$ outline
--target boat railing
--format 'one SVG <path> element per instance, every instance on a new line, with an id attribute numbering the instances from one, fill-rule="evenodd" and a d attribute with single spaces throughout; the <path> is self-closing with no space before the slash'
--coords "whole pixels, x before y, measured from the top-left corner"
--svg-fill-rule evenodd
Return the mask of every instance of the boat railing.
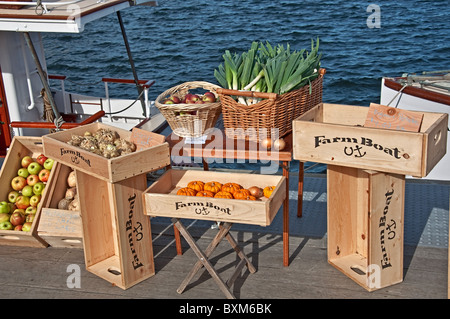
<path id="1" fill-rule="evenodd" d="M 105 77 L 101 79 L 105 86 L 105 96 L 107 103 L 108 111 L 103 110 L 103 108 L 95 113 L 90 115 L 80 122 L 65 122 L 58 128 L 63 129 L 67 129 L 94 122 L 105 116 L 111 118 L 112 118 L 112 111 L 111 98 L 109 94 L 109 90 L 108 83 L 129 84 L 136 84 L 135 79 L 109 78 Z M 9 124 L 13 128 L 37 128 L 52 129 L 56 127 L 54 123 L 50 122 L 38 122 L 14 121 Z M 149 109 L 150 103 L 148 96 L 148 92 L 150 88 L 155 82 L 154 80 L 140 80 L 136 82 L 142 88 L 142 92 L 144 99 L 145 106 Z M 66 96 L 65 83 L 67 76 L 63 75 L 54 75 L 48 75 L 49 79 L 60 81 L 60 89 L 63 96 Z M 70 116 L 72 108 L 70 104 L 71 103 L 70 99 L 63 98 L 64 108 L 64 114 L 62 114 L 66 119 L 70 119 Z M 100 102 L 99 105 L 102 103 L 99 97 Z"/>

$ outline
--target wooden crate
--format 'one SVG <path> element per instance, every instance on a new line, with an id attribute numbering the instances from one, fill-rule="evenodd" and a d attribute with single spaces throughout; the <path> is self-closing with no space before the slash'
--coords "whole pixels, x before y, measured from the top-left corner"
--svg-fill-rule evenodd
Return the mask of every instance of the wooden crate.
<path id="1" fill-rule="evenodd" d="M 65 195 L 66 190 L 68 186 L 67 179 L 72 169 L 68 166 L 58 162 L 54 164 L 53 170 L 56 177 L 47 186 L 47 191 L 45 195 L 42 199 L 42 205 L 39 225 L 38 226 L 38 235 L 46 241 L 51 247 L 68 248 L 83 248 L 82 237 L 82 223 L 80 211 L 75 211 L 58 209 L 58 203 Z"/>
<path id="2" fill-rule="evenodd" d="M 153 252 L 150 223 L 150 217 L 143 215 L 143 207 L 142 194 L 147 187 L 147 178 L 145 173 L 114 183 L 110 183 L 94 176 L 77 170 L 76 173 L 78 193 L 79 193 L 83 233 L 83 242 L 85 261 L 87 270 L 121 288 L 126 289 L 154 275 L 155 271 L 153 259 Z"/>
<path id="3" fill-rule="evenodd" d="M 298 160 L 315 162 L 374 170 L 418 177 L 425 177 L 446 153 L 448 114 L 423 112 L 423 119 L 419 132 L 409 132 L 405 131 L 363 127 L 369 111 L 367 107 L 321 103 L 295 120 L 293 124 L 293 157 Z"/>
<path id="4" fill-rule="evenodd" d="M 403 225 L 405 176 L 365 170 L 340 166 L 328 165 L 327 174 L 328 182 L 327 187 L 328 209 L 328 262 L 366 289 L 371 291 L 398 283 L 403 280 Z"/>
<path id="5" fill-rule="evenodd" d="M 71 129 L 42 136 L 45 154 L 79 171 L 87 173 L 112 183 L 145 173 L 159 169 L 170 164 L 170 154 L 168 145 L 165 141 L 165 137 L 161 135 L 139 129 L 134 128 L 132 132 L 101 123 L 94 123 Z M 101 128 L 115 130 L 121 137 L 134 142 L 138 145 L 138 149 L 132 153 L 109 159 L 104 157 L 71 145 L 67 144 L 73 134 L 78 135 L 82 135 L 87 131 L 93 133 Z"/>
<path id="6" fill-rule="evenodd" d="M 21 159 L 25 156 L 29 155 L 34 159 L 43 152 L 42 143 L 42 139 L 39 137 L 27 137 L 15 136 L 13 139 L 0 171 L 0 200 L 7 200 L 7 194 L 12 190 L 11 185 L 11 181 L 17 174 L 18 169 L 21 167 Z M 37 234 L 37 226 L 39 222 L 41 210 L 41 203 L 39 203 L 35 219 L 33 222 L 30 232 L 17 231 L 11 230 L 0 230 L 0 245 L 28 246 L 31 247 L 47 247 L 48 243 Z M 53 171 L 47 183 L 51 183 L 54 178 Z M 47 191 L 45 188 L 42 196 L 44 197 Z"/>
<path id="7" fill-rule="evenodd" d="M 152 216 L 174 217 L 216 221 L 226 221 L 235 223 L 252 224 L 264 226 L 269 226 L 284 201 L 286 194 L 285 177 L 276 175 L 268 175 L 218 172 L 190 170 L 175 170 L 171 169 L 166 172 L 144 192 L 145 214 Z M 175 195 L 179 188 L 187 186 L 188 181 L 199 180 L 204 182 L 215 181 L 222 183 L 233 182 L 241 184 L 245 188 L 256 186 L 263 187 L 271 185 L 276 187 L 270 198 L 263 197 L 258 201 L 249 200 L 227 199 L 192 196 Z"/>

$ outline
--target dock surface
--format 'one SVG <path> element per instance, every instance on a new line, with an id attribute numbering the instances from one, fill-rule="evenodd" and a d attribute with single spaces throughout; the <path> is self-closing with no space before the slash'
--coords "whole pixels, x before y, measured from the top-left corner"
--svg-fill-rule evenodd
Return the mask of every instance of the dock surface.
<path id="1" fill-rule="evenodd" d="M 369 292 L 327 262 L 326 221 L 326 178 L 322 176 L 305 175 L 303 218 L 296 217 L 296 176 L 292 173 L 290 180 L 290 266 L 283 267 L 282 212 L 278 213 L 271 226 L 263 227 L 235 224 L 231 230 L 232 234 L 257 269 L 253 275 L 245 268 L 235 282 L 232 291 L 238 299 L 441 299 L 448 299 L 448 245 L 449 185 L 445 183 L 406 180 L 405 214 L 404 278 L 402 283 Z M 151 218 L 154 251 L 155 275 L 126 290 L 114 286 L 85 269 L 83 249 L 69 248 L 34 248 L 11 246 L 0 246 L 0 285 L 3 298 L 40 299 L 106 299 L 119 298 L 158 299 L 223 299 L 224 295 L 207 272 L 201 271 L 180 295 L 176 290 L 198 258 L 183 239 L 183 255 L 177 255 L 170 218 Z M 222 277 L 227 279 L 239 262 L 235 253 L 227 241 L 222 241 L 210 259 Z M 185 224 L 201 248 L 206 247 L 218 230 L 213 223 L 187 220 Z M 73 269 L 79 269 L 79 286 L 73 285 Z"/>

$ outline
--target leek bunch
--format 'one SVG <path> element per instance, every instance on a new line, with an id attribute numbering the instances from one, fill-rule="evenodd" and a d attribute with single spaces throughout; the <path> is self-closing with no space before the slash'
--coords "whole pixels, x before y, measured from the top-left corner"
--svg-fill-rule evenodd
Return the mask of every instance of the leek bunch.
<path id="1" fill-rule="evenodd" d="M 319 38 L 315 41 L 311 39 L 311 51 L 309 52 L 304 49 L 299 51 L 291 50 L 290 44 L 273 46 L 268 42 L 265 43 L 254 41 L 247 52 L 240 53 L 231 53 L 228 49 L 223 56 L 224 62 L 214 71 L 214 75 L 220 85 L 224 88 L 235 90 L 253 91 L 282 94 L 302 87 L 316 78 L 319 74 L 321 54 L 318 52 L 319 48 Z M 259 99 L 239 97 L 238 102 L 246 105 L 257 103 Z"/>

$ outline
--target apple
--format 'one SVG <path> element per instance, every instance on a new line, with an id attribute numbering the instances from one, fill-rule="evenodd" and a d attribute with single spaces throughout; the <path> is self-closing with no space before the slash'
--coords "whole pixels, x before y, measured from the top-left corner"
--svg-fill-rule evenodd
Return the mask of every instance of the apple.
<path id="1" fill-rule="evenodd" d="M 202 100 L 200 99 L 194 102 L 196 103 L 193 104 L 204 104 L 206 103 Z"/>
<path id="2" fill-rule="evenodd" d="M 34 195 L 30 197 L 30 205 L 34 207 L 38 207 L 37 206 L 39 203 L 41 199 L 41 195 Z"/>
<path id="3" fill-rule="evenodd" d="M 54 159 L 50 158 L 46 158 L 48 159 L 44 162 L 43 167 L 48 170 L 51 170 L 54 164 Z"/>
<path id="4" fill-rule="evenodd" d="M 4 222 L 5 221 L 9 221 L 10 219 L 10 214 L 6 213 L 0 213 L 0 223 Z"/>
<path id="5" fill-rule="evenodd" d="M 21 177 L 27 178 L 29 176 L 29 172 L 28 172 L 27 168 L 23 168 L 23 167 L 19 169 L 17 173 L 18 176 L 23 176 Z"/>
<path id="6" fill-rule="evenodd" d="M 16 207 L 15 203 L 8 203 L 10 207 L 10 212 L 14 211 L 17 207 Z"/>
<path id="7" fill-rule="evenodd" d="M 28 206 L 25 210 L 25 215 L 32 215 L 36 214 L 37 210 L 38 209 L 34 206 Z"/>
<path id="8" fill-rule="evenodd" d="M 36 162 L 42 166 L 43 166 L 44 162 L 46 161 L 48 157 L 47 158 L 44 154 L 40 154 L 40 156 L 39 154 L 36 160 Z"/>
<path id="9" fill-rule="evenodd" d="M 15 200 L 16 202 L 18 196 L 20 195 L 18 191 L 13 190 L 8 193 L 8 199 L 10 203 L 15 203 Z M 27 186 L 26 184 L 25 188 Z M 23 192 L 23 189 L 22 190 Z"/>
<path id="10" fill-rule="evenodd" d="M 213 103 L 217 100 L 216 99 L 215 95 L 211 92 L 207 92 L 202 96 L 202 100 L 207 103 Z"/>
<path id="11" fill-rule="evenodd" d="M 196 94 L 187 94 L 186 97 L 186 103 L 189 104 L 193 104 L 197 102 L 199 99 L 200 101 L 200 96 L 199 96 Z"/>
<path id="12" fill-rule="evenodd" d="M 33 191 L 35 195 L 41 195 L 45 187 L 45 184 L 42 182 L 37 182 L 33 187 Z M 17 201 L 16 204 L 17 206 Z"/>
<path id="13" fill-rule="evenodd" d="M 29 232 L 31 229 L 32 223 L 30 222 L 26 222 L 23 224 L 22 231 Z"/>
<path id="14" fill-rule="evenodd" d="M 22 190 L 22 192 L 21 190 L 22 195 L 30 197 L 34 194 L 33 191 L 33 186 L 29 185 L 26 185 Z"/>
<path id="15" fill-rule="evenodd" d="M 29 164 L 33 162 L 34 161 L 31 156 L 24 156 L 21 161 L 21 165 L 23 168 L 27 168 Z"/>
<path id="16" fill-rule="evenodd" d="M 166 98 L 163 102 L 163 104 L 175 104 L 175 102 L 169 98 L 167 100 Z"/>
<path id="17" fill-rule="evenodd" d="M 12 230 L 13 228 L 13 224 L 12 226 L 11 222 L 7 221 L 3 221 L 5 222 L 0 223 L 0 230 Z"/>
<path id="18" fill-rule="evenodd" d="M 50 171 L 49 170 L 44 168 L 44 169 L 41 170 L 38 175 L 40 181 L 45 183 L 46 182 L 48 181 L 50 175 Z"/>
<path id="19" fill-rule="evenodd" d="M 27 184 L 31 186 L 33 186 L 38 182 L 40 181 L 38 175 L 34 174 L 27 176 Z"/>
<path id="20" fill-rule="evenodd" d="M 22 195 L 20 195 L 17 199 L 15 203 L 16 207 L 19 209 L 26 209 L 29 205 L 30 207 L 30 197 Z"/>
<path id="21" fill-rule="evenodd" d="M 1 201 L 0 204 L 0 213 L 6 213 L 6 214 L 10 213 L 10 210 L 11 208 L 8 202 L 6 201 Z"/>
<path id="22" fill-rule="evenodd" d="M 31 223 L 33 222 L 35 218 L 35 214 L 28 214 L 30 215 L 26 215 L 25 220 L 25 222 L 29 222 Z"/>
<path id="23" fill-rule="evenodd" d="M 10 223 L 14 226 L 24 224 L 26 219 L 25 214 L 23 209 L 16 209 L 11 215 L 10 219 Z"/>
<path id="24" fill-rule="evenodd" d="M 28 172 L 32 175 L 37 175 L 42 168 L 42 167 L 39 163 L 35 162 L 33 162 L 29 164 L 27 168 Z"/>
<path id="25" fill-rule="evenodd" d="M 16 231 L 22 231 L 23 225 L 21 224 L 14 227 L 15 232 Z"/>
<path id="26" fill-rule="evenodd" d="M 24 177 L 20 176 L 16 176 L 11 180 L 11 184 L 12 188 L 16 191 L 19 191 L 23 189 L 23 187 L 27 185 L 27 181 Z"/>

